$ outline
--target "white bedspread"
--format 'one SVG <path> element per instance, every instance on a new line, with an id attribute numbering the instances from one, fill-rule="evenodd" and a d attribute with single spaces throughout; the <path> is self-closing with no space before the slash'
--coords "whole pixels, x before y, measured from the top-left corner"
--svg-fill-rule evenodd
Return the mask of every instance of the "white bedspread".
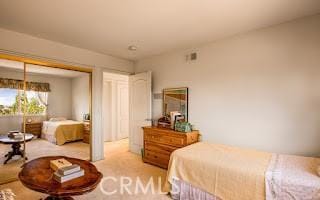
<path id="1" fill-rule="evenodd" d="M 257 157 L 256 153 L 222 145 L 202 143 L 198 143 L 182 148 L 173 152 L 170 159 L 167 185 L 171 191 L 172 198 L 176 200 L 189 200 L 193 199 L 202 200 L 216 200 L 221 199 L 225 200 L 236 199 L 255 200 L 259 199 L 274 200 L 320 200 L 320 178 L 317 173 L 317 169 L 320 165 L 320 158 L 299 156 L 270 154 L 267 160 L 261 155 Z M 259 191 L 259 195 L 252 195 L 254 191 Z M 252 184 L 248 186 L 248 180 L 253 180 Z M 261 163 L 265 166 L 256 170 Z"/>
<path id="2" fill-rule="evenodd" d="M 190 184 L 181 180 L 174 178 L 173 181 L 173 188 L 171 192 L 171 198 L 174 200 L 221 200 L 221 199 L 212 194 L 206 192 L 196 187 L 194 187 Z"/>
<path id="3" fill-rule="evenodd" d="M 320 158 L 304 157 L 300 156 L 278 155 L 273 155 L 268 169 L 266 173 L 265 179 L 266 187 L 266 200 L 320 200 L 320 178 L 316 172 L 317 168 L 320 164 Z"/>

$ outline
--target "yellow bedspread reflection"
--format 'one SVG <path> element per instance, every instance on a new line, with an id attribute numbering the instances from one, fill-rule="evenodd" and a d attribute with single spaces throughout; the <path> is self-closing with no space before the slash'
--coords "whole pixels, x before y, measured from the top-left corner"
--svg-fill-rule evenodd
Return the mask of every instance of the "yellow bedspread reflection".
<path id="1" fill-rule="evenodd" d="M 67 142 L 79 140 L 83 139 L 83 124 L 65 124 L 57 127 L 55 134 L 56 134 L 56 141 L 57 145 L 62 145 Z"/>

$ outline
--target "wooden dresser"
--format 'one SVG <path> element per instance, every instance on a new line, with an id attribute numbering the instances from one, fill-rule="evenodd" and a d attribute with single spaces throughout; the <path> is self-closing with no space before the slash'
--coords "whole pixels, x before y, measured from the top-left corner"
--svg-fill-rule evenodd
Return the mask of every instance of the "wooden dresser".
<path id="1" fill-rule="evenodd" d="M 170 129 L 165 129 L 154 127 L 143 127 L 144 133 L 144 152 L 143 161 L 160 167 L 167 169 L 170 158 L 171 153 L 175 150 L 189 145 L 195 143 L 199 141 L 199 135 L 200 137 L 199 131 L 193 131 L 189 133 L 183 133 L 174 131 Z"/>
<path id="2" fill-rule="evenodd" d="M 88 143 L 89 145 L 90 141 L 90 121 L 86 120 L 82 123 L 84 123 L 84 127 L 83 138 L 83 142 Z"/>
<path id="3" fill-rule="evenodd" d="M 29 122 L 31 123 L 26 123 L 26 133 L 30 133 L 39 138 L 41 138 L 42 124 L 42 122 Z M 22 131 L 23 129 L 23 123 L 22 125 Z"/>

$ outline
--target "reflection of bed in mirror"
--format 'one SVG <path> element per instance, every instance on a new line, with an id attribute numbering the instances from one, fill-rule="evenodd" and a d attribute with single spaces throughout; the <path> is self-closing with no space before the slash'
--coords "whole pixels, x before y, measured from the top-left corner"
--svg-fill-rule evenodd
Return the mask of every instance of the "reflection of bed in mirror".
<path id="1" fill-rule="evenodd" d="M 25 150 L 26 156 L 30 159 L 51 155 L 63 155 L 74 156 L 82 159 L 86 159 L 90 158 L 89 144 L 91 123 L 87 121 L 86 130 L 82 121 L 86 119 L 83 115 L 90 116 L 91 106 L 91 95 L 90 91 L 92 87 L 90 78 L 92 70 L 89 68 L 71 66 L 60 63 L 41 62 L 36 60 L 19 57 L 10 57 L 10 60 L 0 58 L 0 133 L 6 136 L 9 131 L 19 131 L 32 134 L 39 137 L 34 137 L 30 142 L 21 142 L 21 149 Z M 4 167 L 5 155 L 11 149 L 10 145 L 0 143 L 0 184 L 8 182 L 13 180 L 17 180 L 17 176 L 25 159 L 16 156 Z M 50 121 L 50 117 L 65 117 L 67 118 L 59 121 Z"/>
<path id="2" fill-rule="evenodd" d="M 72 120 L 68 120 L 64 118 L 52 118 L 48 121 L 43 121 L 42 132 L 41 137 L 46 140 L 50 142 L 58 145 L 62 145 L 66 143 L 83 139 L 84 126 L 83 122 L 76 121 Z"/>
<path id="3" fill-rule="evenodd" d="M 187 121 L 188 117 L 188 88 L 186 87 L 182 88 L 170 88 L 164 89 L 163 94 L 163 115 L 166 116 L 170 116 L 170 112 L 174 112 L 175 111 L 180 113 L 184 116 Z"/>

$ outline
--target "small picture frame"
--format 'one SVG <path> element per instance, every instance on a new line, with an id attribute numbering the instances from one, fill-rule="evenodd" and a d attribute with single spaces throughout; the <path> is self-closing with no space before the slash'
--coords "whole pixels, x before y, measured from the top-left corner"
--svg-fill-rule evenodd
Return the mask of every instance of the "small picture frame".
<path id="1" fill-rule="evenodd" d="M 179 123 L 187 121 L 186 120 L 184 115 L 176 115 L 175 118 L 174 122 L 173 129 L 176 130 L 176 124 Z"/>
<path id="2" fill-rule="evenodd" d="M 185 120 L 185 116 L 183 115 L 176 115 L 175 118 L 175 123 L 178 122 L 184 122 Z"/>

